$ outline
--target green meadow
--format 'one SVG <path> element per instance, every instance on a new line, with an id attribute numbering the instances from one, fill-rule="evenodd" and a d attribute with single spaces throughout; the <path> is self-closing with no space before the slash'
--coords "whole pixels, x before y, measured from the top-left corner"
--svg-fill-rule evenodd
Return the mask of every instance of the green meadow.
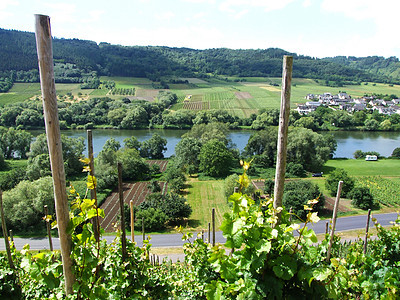
<path id="1" fill-rule="evenodd" d="M 173 110 L 183 109 L 183 101 L 187 95 L 193 95 L 190 101 L 206 103 L 202 106 L 211 109 L 223 109 L 238 117 L 248 117 L 262 109 L 278 109 L 280 105 L 281 78 L 266 78 L 262 77 L 244 78 L 227 77 L 229 81 L 216 78 L 210 78 L 206 80 L 194 78 L 184 78 L 189 83 L 170 84 L 170 91 L 178 95 L 178 103 L 173 106 Z M 360 97 L 367 93 L 388 94 L 400 95 L 400 85 L 390 86 L 386 84 L 372 83 L 346 86 L 339 88 L 334 88 L 323 85 L 311 79 L 295 78 L 292 80 L 291 99 L 292 108 L 295 108 L 297 103 L 304 103 L 306 95 L 310 93 L 319 94 L 326 92 L 337 93 L 345 91 L 353 97 Z M 146 78 L 120 77 L 113 77 L 101 76 L 101 81 L 113 80 L 116 84 L 116 88 L 135 88 L 136 96 L 151 99 L 157 95 L 158 91 L 152 87 L 152 82 Z M 20 102 L 41 95 L 39 83 L 16 83 L 8 93 L 0 93 L 0 106 L 10 103 Z M 81 89 L 79 84 L 55 84 L 58 96 L 72 95 L 76 99 L 83 100 L 91 98 L 108 96 L 112 98 L 123 98 L 123 95 L 108 95 L 108 89 Z M 245 82 L 234 82 L 235 79 L 245 79 Z"/>

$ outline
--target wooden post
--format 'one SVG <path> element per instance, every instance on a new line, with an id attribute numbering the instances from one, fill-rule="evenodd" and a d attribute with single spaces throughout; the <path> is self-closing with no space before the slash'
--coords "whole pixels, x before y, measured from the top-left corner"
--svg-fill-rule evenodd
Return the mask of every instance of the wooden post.
<path id="1" fill-rule="evenodd" d="M 131 225 L 131 239 L 133 243 L 135 241 L 134 232 L 134 205 L 133 200 L 130 200 L 130 209 Z"/>
<path id="2" fill-rule="evenodd" d="M 11 269 L 15 270 L 15 266 L 14 266 L 11 254 L 10 246 L 8 238 L 6 225 L 4 211 L 3 207 L 2 194 L 2 190 L 0 190 L 0 206 L 1 220 L 3 235 L 5 241 L 5 245 L 8 259 L 9 264 Z"/>
<path id="3" fill-rule="evenodd" d="M 35 15 L 36 39 L 40 76 L 45 124 L 50 161 L 54 190 L 56 212 L 61 251 L 66 294 L 68 295 L 73 293 L 73 286 L 75 279 L 72 269 L 71 250 L 71 236 L 67 233 L 67 229 L 69 221 L 69 212 L 66 189 L 66 184 L 59 123 L 57 101 L 54 77 L 51 29 L 50 26 L 50 17 L 42 15 Z"/>
<path id="4" fill-rule="evenodd" d="M 13 237 L 13 232 L 11 228 L 9 231 L 9 234 L 11 242 L 14 242 Z"/>
<path id="5" fill-rule="evenodd" d="M 364 254 L 366 254 L 367 250 L 368 239 L 369 225 L 370 221 L 371 209 L 369 209 L 368 212 L 366 227 L 365 239 L 364 244 Z"/>
<path id="6" fill-rule="evenodd" d="M 292 207 L 290 207 L 289 212 L 289 222 L 292 222 Z"/>
<path id="7" fill-rule="evenodd" d="M 121 218 L 120 223 L 121 221 L 121 234 L 122 254 L 122 260 L 124 261 L 126 257 L 126 235 L 125 224 L 124 203 L 123 195 L 122 174 L 122 164 L 118 162 L 118 177 L 119 197 L 119 201 Z"/>
<path id="8" fill-rule="evenodd" d="M 143 219 L 142 217 L 142 237 L 143 245 L 144 247 L 145 233 L 144 218 Z"/>
<path id="9" fill-rule="evenodd" d="M 337 213 L 340 197 L 341 192 L 343 183 L 343 181 L 339 181 L 338 186 L 337 194 L 335 202 L 332 220 L 332 227 L 330 236 L 330 240 L 328 248 L 327 258 L 327 262 L 330 262 L 331 250 L 333 242 L 334 235 L 336 223 Z"/>
<path id="10" fill-rule="evenodd" d="M 94 166 L 93 142 L 92 132 L 91 130 L 87 130 L 88 150 L 88 157 L 90 161 L 89 160 L 90 175 L 95 177 Z M 100 238 L 100 223 L 99 219 L 98 210 L 96 215 L 97 216 L 92 219 L 94 235 L 97 242 L 99 242 Z M 98 207 L 97 194 L 97 190 L 95 185 L 94 188 L 90 190 L 91 194 L 91 199 L 96 201 L 95 202 L 95 206 L 97 210 Z"/>
<path id="11" fill-rule="evenodd" d="M 277 146 L 277 155 L 275 179 L 274 194 L 274 208 L 282 207 L 282 201 L 284 189 L 284 184 L 286 168 L 287 144 L 288 130 L 290 107 L 291 86 L 293 62 L 293 56 L 283 56 L 283 67 L 282 82 L 281 101 L 279 123 L 278 139 Z M 278 212 L 278 222 L 280 222 L 280 218 L 281 214 Z"/>
<path id="12" fill-rule="evenodd" d="M 212 208 L 212 246 L 215 246 L 215 208 Z"/>
<path id="13" fill-rule="evenodd" d="M 208 243 L 210 243 L 211 239 L 211 224 L 209 221 L 208 226 Z"/>
<path id="14" fill-rule="evenodd" d="M 53 247 L 51 233 L 49 220 L 47 219 L 48 213 L 48 206 L 46 205 L 44 205 L 45 218 L 47 231 L 49 240 L 49 243 L 50 251 L 53 251 Z"/>
<path id="15" fill-rule="evenodd" d="M 329 232 L 329 223 L 327 220 L 325 228 L 325 234 L 328 234 Z"/>

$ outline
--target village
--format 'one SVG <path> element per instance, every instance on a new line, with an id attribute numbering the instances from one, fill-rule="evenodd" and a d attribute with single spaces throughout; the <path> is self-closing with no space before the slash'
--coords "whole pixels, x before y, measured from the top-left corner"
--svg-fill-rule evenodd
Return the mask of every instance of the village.
<path id="1" fill-rule="evenodd" d="M 400 114 L 400 99 L 385 100 L 372 96 L 365 96 L 360 98 L 354 99 L 347 93 L 342 92 L 335 95 L 327 92 L 322 94 L 309 94 L 305 97 L 308 101 L 303 104 L 298 104 L 297 110 L 300 114 L 305 115 L 316 110 L 320 106 L 326 106 L 334 110 L 343 110 L 351 113 L 368 110 L 377 111 L 381 114 L 387 115 Z"/>

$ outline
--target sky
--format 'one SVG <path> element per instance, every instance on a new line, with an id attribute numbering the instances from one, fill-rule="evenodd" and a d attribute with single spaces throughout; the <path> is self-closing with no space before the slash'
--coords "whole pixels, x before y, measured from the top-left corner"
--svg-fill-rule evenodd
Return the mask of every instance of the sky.
<path id="1" fill-rule="evenodd" d="M 264 49 L 273 47 L 304 55 L 321 58 L 341 55 L 361 57 L 375 55 L 387 57 L 393 56 L 400 57 L 399 21 L 400 1 L 394 0 L 204 0 L 67 0 L 0 0 L 0 28 L 34 32 L 34 14 L 50 15 L 52 35 L 58 38 L 75 38 L 122 45 L 185 47 L 197 49 L 219 48 L 244 49 Z"/>

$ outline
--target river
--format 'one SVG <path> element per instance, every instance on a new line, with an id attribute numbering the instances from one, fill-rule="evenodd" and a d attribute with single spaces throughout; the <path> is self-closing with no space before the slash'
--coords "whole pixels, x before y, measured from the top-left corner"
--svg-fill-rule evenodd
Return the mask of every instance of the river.
<path id="1" fill-rule="evenodd" d="M 353 158 L 353 154 L 356 150 L 369 151 L 376 151 L 385 156 L 390 156 L 392 152 L 396 147 L 400 147 L 400 132 L 365 132 L 338 131 L 334 132 L 322 132 L 322 134 L 332 134 L 336 139 L 338 146 L 334 157 L 347 158 Z M 122 144 L 124 139 L 133 135 L 141 142 L 150 138 L 154 132 L 159 133 L 162 137 L 167 139 L 167 150 L 164 154 L 165 157 L 169 157 L 174 154 L 175 145 L 180 141 L 182 135 L 188 130 L 163 130 L 159 129 L 143 130 L 123 130 L 101 129 L 93 129 L 93 144 L 95 156 L 100 152 L 107 139 L 112 137 Z M 242 130 L 244 131 L 237 130 L 229 132 L 229 136 L 238 149 L 242 151 L 247 143 L 252 131 Z M 78 137 L 82 136 L 86 139 L 87 134 L 85 130 L 63 130 L 62 134 L 71 137 Z M 34 131 L 33 134 L 36 135 L 45 131 Z"/>

